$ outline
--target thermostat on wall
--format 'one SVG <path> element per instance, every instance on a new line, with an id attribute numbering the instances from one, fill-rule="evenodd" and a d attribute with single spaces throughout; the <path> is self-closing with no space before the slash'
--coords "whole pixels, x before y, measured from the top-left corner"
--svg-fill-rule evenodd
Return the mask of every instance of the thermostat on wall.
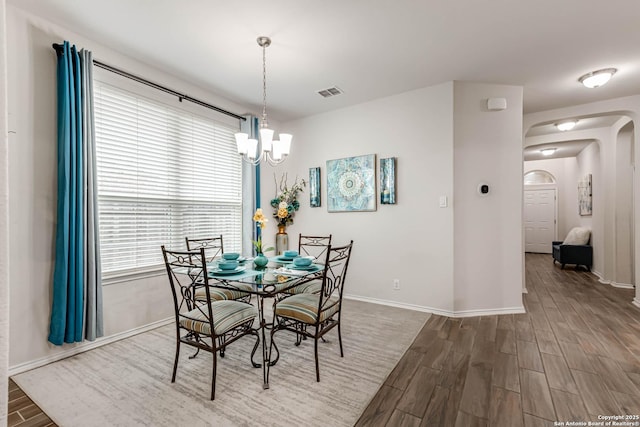
<path id="1" fill-rule="evenodd" d="M 485 196 L 489 194 L 490 189 L 489 184 L 485 183 L 480 183 L 477 188 L 478 194 L 482 196 Z"/>

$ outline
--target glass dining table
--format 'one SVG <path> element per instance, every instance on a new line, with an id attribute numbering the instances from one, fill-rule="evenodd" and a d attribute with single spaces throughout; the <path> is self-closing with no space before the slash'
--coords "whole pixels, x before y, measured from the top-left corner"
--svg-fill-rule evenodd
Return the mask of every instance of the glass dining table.
<path id="1" fill-rule="evenodd" d="M 312 264 L 307 267 L 296 267 L 291 263 L 291 259 L 278 256 L 269 258 L 269 264 L 261 268 L 254 266 L 252 260 L 248 259 L 242 263 L 235 270 L 222 270 L 218 268 L 215 259 L 208 267 L 208 285 L 218 288 L 245 292 L 256 296 L 256 300 L 259 318 L 259 325 L 262 347 L 262 363 L 256 363 L 253 359 L 253 354 L 251 361 L 254 367 L 263 369 L 263 389 L 269 389 L 267 365 L 272 366 L 276 364 L 279 358 L 279 351 L 274 341 L 273 346 L 275 357 L 270 360 L 269 349 L 266 338 L 266 331 L 270 326 L 264 316 L 265 298 L 278 298 L 289 290 L 309 281 L 322 277 L 324 266 L 317 264 Z"/>

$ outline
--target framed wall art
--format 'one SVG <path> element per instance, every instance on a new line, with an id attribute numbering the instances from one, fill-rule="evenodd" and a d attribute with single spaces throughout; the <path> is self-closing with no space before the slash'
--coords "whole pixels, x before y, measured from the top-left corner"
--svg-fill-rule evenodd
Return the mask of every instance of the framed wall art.
<path id="1" fill-rule="evenodd" d="M 309 176 L 310 198 L 310 207 L 321 207 L 321 188 L 320 171 L 320 167 L 309 168 Z"/>
<path id="2" fill-rule="evenodd" d="M 380 159 L 380 204 L 396 204 L 396 160 L 395 156 L 390 158 Z"/>
<path id="3" fill-rule="evenodd" d="M 370 154 L 327 161 L 327 208 L 329 212 L 376 211 L 376 154 Z"/>
<path id="4" fill-rule="evenodd" d="M 592 215 L 592 174 L 586 174 L 578 183 L 578 194 L 579 214 L 582 216 L 587 216 Z"/>

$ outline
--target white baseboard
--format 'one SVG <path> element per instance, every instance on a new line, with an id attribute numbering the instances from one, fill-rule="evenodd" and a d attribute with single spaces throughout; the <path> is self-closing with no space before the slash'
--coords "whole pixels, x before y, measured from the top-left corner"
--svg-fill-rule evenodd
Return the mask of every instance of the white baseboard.
<path id="1" fill-rule="evenodd" d="M 406 309 L 430 313 L 443 316 L 456 318 L 482 316 L 494 315 L 517 314 L 524 313 L 526 312 L 523 306 L 484 310 L 474 310 L 452 311 L 435 308 L 426 306 L 422 306 L 379 299 L 345 294 L 343 298 L 354 300 Z"/>
<path id="2" fill-rule="evenodd" d="M 640 308 L 640 298 L 636 297 L 632 302 L 632 304 Z"/>
<path id="3" fill-rule="evenodd" d="M 518 307 L 511 307 L 495 309 L 483 310 L 471 310 L 455 311 L 453 317 L 471 317 L 482 316 L 499 315 L 516 314 L 520 314 L 527 313 L 523 305 Z"/>
<path id="4" fill-rule="evenodd" d="M 636 288 L 632 284 L 618 283 L 614 281 L 604 279 L 602 274 L 600 272 L 593 270 L 592 273 L 598 277 L 598 281 L 603 284 L 612 286 L 618 288 L 628 289 L 632 289 Z"/>
<path id="5" fill-rule="evenodd" d="M 603 274 L 595 270 L 590 271 L 598 278 L 598 282 L 607 285 L 611 283 L 611 281 L 609 280 L 604 279 Z"/>
<path id="6" fill-rule="evenodd" d="M 72 356 L 103 346 L 126 338 L 164 326 L 175 321 L 174 317 L 170 317 L 153 323 L 105 337 L 99 338 L 94 341 L 85 341 L 78 344 L 74 347 L 58 353 L 38 359 L 9 367 L 8 374 L 10 376 L 16 375 Z"/>
<path id="7" fill-rule="evenodd" d="M 619 283 L 612 281 L 610 281 L 610 285 L 617 288 L 630 289 L 635 289 L 634 285 L 631 284 Z"/>
<path id="8" fill-rule="evenodd" d="M 349 295 L 345 294 L 343 297 L 346 299 L 354 300 L 371 303 L 382 305 L 390 306 L 394 307 L 435 314 L 451 317 L 451 312 L 430 307 L 420 306 L 412 304 L 400 303 L 392 301 L 360 296 L 353 295 Z"/>
<path id="9" fill-rule="evenodd" d="M 525 288 L 527 287 L 523 288 L 522 293 L 524 294 L 528 294 L 528 290 Z"/>

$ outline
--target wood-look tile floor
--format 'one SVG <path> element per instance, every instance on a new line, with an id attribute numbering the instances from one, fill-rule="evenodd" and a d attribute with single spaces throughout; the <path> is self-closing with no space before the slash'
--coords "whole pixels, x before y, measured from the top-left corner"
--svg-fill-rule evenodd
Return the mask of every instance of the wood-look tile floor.
<path id="1" fill-rule="evenodd" d="M 9 379 L 8 413 L 7 424 L 8 427 L 20 426 L 21 427 L 46 427 L 56 426 L 50 418 L 23 392 L 13 380 Z"/>
<path id="2" fill-rule="evenodd" d="M 635 292 L 600 284 L 590 273 L 553 266 L 550 255 L 526 254 L 526 281 L 528 294 L 524 294 L 525 314 L 454 319 L 440 316 L 432 316 L 357 422 L 357 426 L 470 426 L 525 427 L 552 426 L 554 421 L 597 421 L 597 415 L 640 415 L 640 310 L 631 304 Z M 10 379 L 9 394 L 8 426 L 56 426 Z"/>
<path id="3" fill-rule="evenodd" d="M 457 319 L 433 315 L 358 420 L 356 426 L 475 426 L 518 427 L 553 426 L 555 421 L 600 421 L 597 416 L 616 415 L 640 415 L 640 309 L 631 304 L 636 291 L 615 288 L 599 283 L 594 275 L 568 267 L 564 270 L 553 263 L 550 255 L 526 254 L 526 283 L 528 294 L 523 295 L 527 314 L 476 317 Z"/>

